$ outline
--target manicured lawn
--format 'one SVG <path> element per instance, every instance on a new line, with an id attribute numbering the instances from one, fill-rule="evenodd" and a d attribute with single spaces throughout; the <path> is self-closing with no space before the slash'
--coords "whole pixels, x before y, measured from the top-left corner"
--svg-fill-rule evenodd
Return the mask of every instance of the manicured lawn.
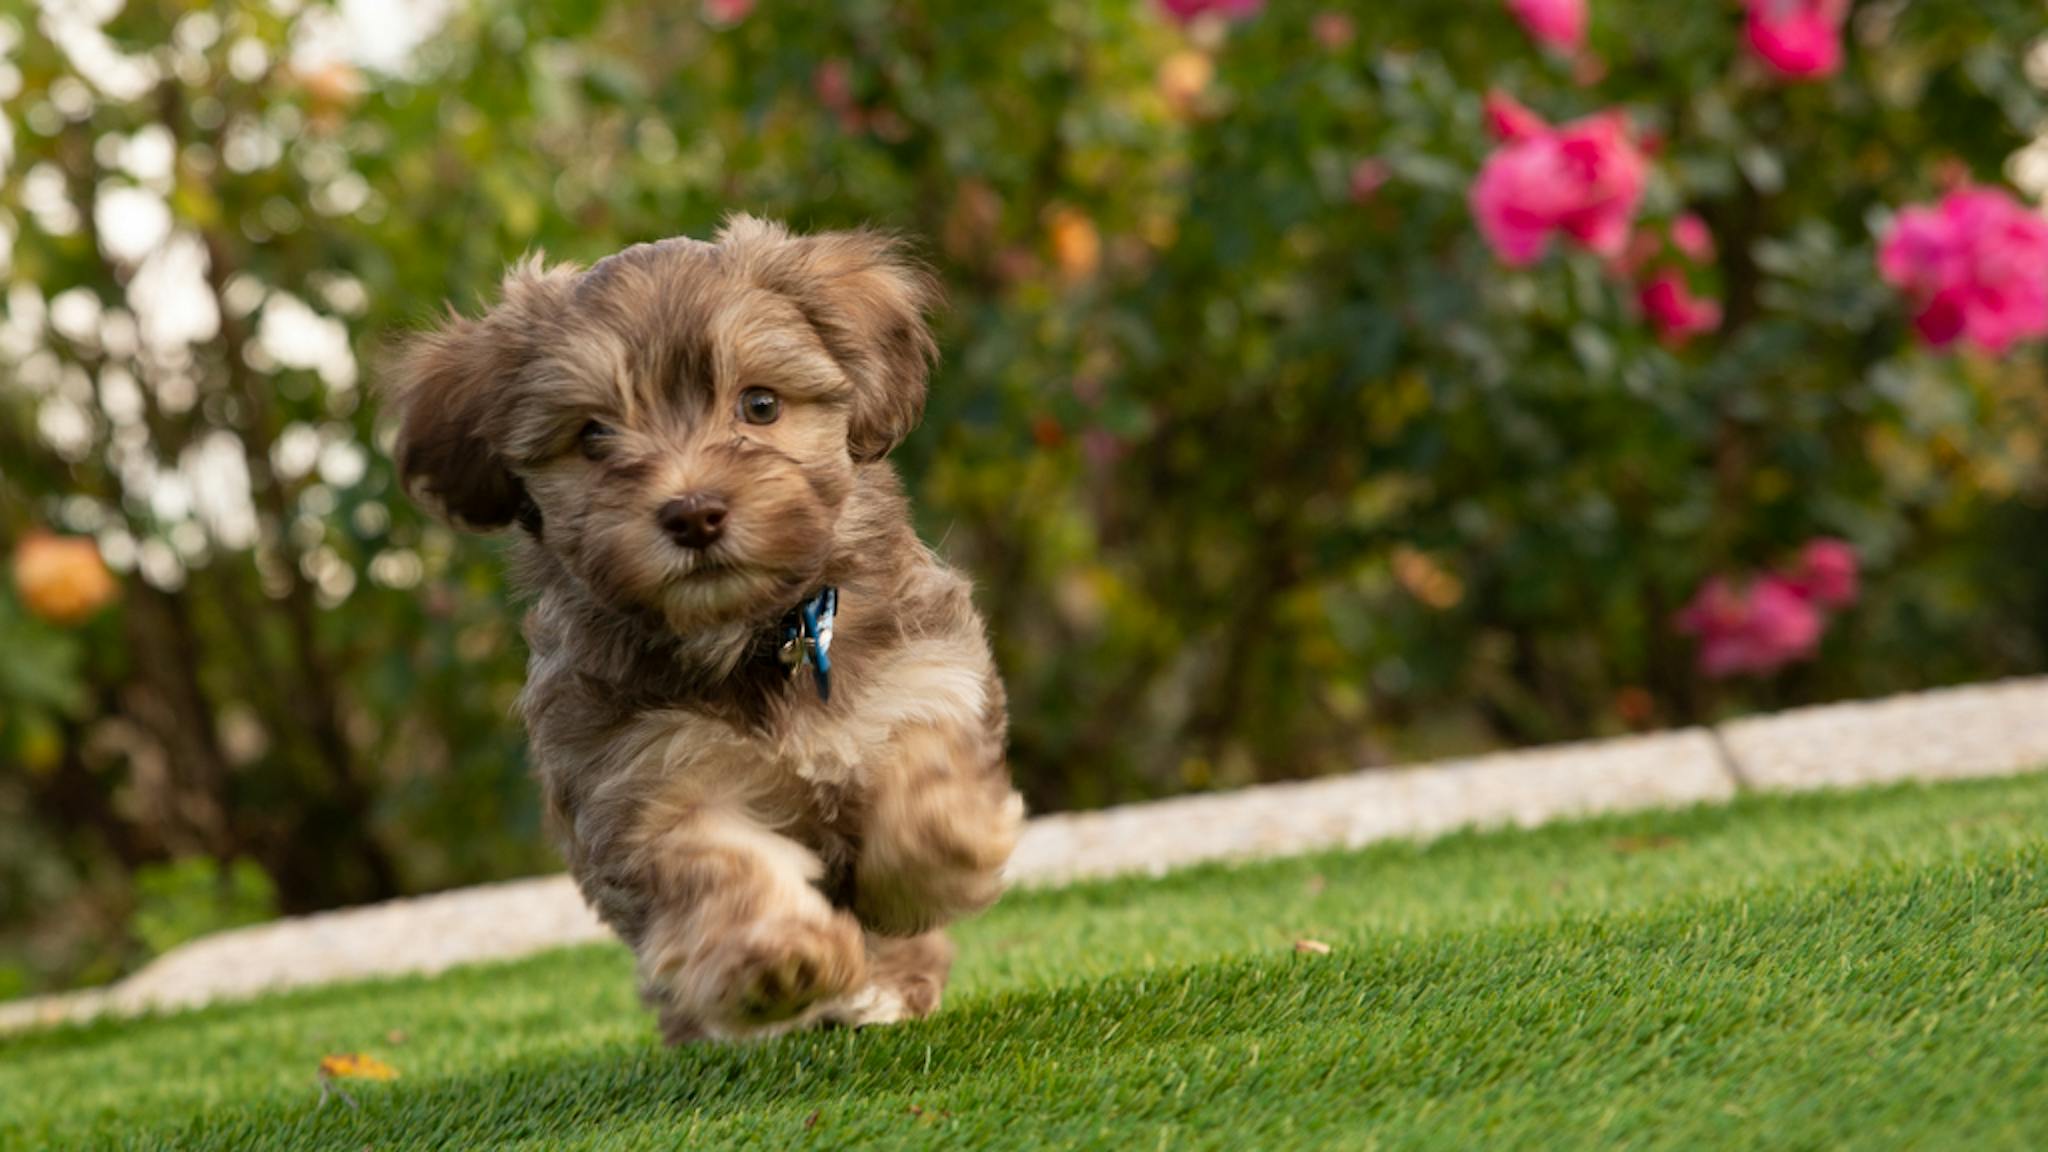
<path id="1" fill-rule="evenodd" d="M 2048 775 L 2012 781 L 1837 797 L 1748 801 L 1723 809 L 1452 840 L 1016 897 L 962 932 L 963 961 L 945 1011 L 920 1026 L 807 1036 L 749 1048 L 658 1049 L 619 949 L 584 949 L 431 979 L 322 990 L 163 1019 L 0 1039 L 0 1148 L 131 1146 L 362 1149 L 931 1146 L 1269 1149 L 1297 1147 L 2048 1147 Z M 367 1051 L 403 1072 L 395 1083 L 349 1083 L 357 1108 L 321 1099 L 314 1070 L 323 1054 Z M 1329 954 L 1296 951 L 1299 938 L 1327 942 Z"/>

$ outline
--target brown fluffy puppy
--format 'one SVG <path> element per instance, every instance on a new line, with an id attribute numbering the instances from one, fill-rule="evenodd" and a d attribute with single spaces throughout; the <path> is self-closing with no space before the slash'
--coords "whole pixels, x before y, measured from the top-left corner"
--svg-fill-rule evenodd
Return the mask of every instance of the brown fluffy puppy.
<path id="1" fill-rule="evenodd" d="M 1023 818 L 1004 763 L 1005 701 L 966 582 L 919 543 L 887 454 L 920 420 L 933 346 L 924 320 L 937 288 L 884 237 L 866 232 L 797 237 L 774 225 L 740 216 L 708 243 L 681 238 L 633 247 L 584 270 L 526 262 L 507 274 L 501 303 L 480 319 L 455 318 L 410 343 L 390 385 L 400 471 L 414 498 L 465 528 L 515 530 L 517 573 L 535 602 L 525 625 L 532 655 L 521 707 L 552 820 L 585 898 L 636 952 L 644 992 L 670 1041 L 761 1035 L 826 1020 L 865 1025 L 924 1015 L 936 1008 L 952 955 L 940 926 L 990 905 Z M 830 701 L 778 659 L 788 613 L 827 585 L 840 589 Z"/>

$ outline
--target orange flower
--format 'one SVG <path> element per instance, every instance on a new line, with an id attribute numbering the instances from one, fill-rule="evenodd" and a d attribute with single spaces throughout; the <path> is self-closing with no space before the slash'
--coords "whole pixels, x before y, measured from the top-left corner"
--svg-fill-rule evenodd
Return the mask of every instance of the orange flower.
<path id="1" fill-rule="evenodd" d="M 1454 607 L 1464 598 L 1464 582 L 1428 554 L 1404 545 L 1395 549 L 1392 558 L 1392 567 L 1396 580 L 1408 593 L 1427 607 L 1441 611 Z"/>
<path id="2" fill-rule="evenodd" d="M 1175 116 L 1188 119 L 1198 113 L 1201 99 L 1214 77 L 1214 63 L 1208 55 L 1194 50 L 1181 50 L 1165 58 L 1158 69 L 1157 82 L 1160 93 Z"/>
<path id="3" fill-rule="evenodd" d="M 27 536 L 17 548 L 13 562 L 14 582 L 25 606 L 35 615 L 58 625 L 72 625 L 85 621 L 116 597 L 117 583 L 105 565 L 93 540 L 80 537 L 60 537 L 41 531 Z"/>
<path id="4" fill-rule="evenodd" d="M 1101 239 L 1094 223 L 1083 213 L 1067 207 L 1056 207 L 1049 212 L 1048 223 L 1053 256 L 1063 279 L 1071 283 L 1084 281 L 1092 277 L 1099 267 L 1102 253 Z"/>

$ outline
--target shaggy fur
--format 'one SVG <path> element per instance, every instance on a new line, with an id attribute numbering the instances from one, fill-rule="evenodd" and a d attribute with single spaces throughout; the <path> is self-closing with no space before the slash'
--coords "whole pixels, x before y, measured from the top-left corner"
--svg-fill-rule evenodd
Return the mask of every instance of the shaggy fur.
<path id="1" fill-rule="evenodd" d="M 681 238 L 633 247 L 584 270 L 526 262 L 508 273 L 501 303 L 478 320 L 455 316 L 412 342 L 393 375 L 389 402 L 398 419 L 397 458 L 408 492 L 455 523 L 482 531 L 517 527 L 517 573 L 535 601 L 525 627 L 532 654 L 521 706 L 553 824 L 585 898 L 637 953 L 643 990 L 670 1041 L 755 1036 L 828 1020 L 862 1025 L 924 1015 L 936 1009 L 953 953 L 940 928 L 993 902 L 1023 815 L 1004 763 L 1005 701 L 966 582 L 919 543 L 887 454 L 919 421 L 933 348 L 924 320 L 937 288 L 885 238 L 868 232 L 795 237 L 775 225 L 737 217 L 710 244 Z M 841 589 L 830 703 L 776 662 L 777 625 L 793 606 L 828 583 Z M 683 546 L 660 523 L 666 504 L 714 498 L 727 510 L 719 536 L 706 547 Z M 773 423 L 745 420 L 740 395 L 768 388 L 781 402 Z"/>

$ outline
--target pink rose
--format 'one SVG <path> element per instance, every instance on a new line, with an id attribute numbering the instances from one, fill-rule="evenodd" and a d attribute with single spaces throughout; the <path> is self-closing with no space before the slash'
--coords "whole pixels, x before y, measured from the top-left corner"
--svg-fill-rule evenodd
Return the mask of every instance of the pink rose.
<path id="1" fill-rule="evenodd" d="M 1244 19 L 1256 14 L 1263 8 L 1264 0 L 1156 0 L 1158 8 L 1171 19 L 1182 24 L 1190 23 L 1204 16 L 1213 15 L 1231 20 Z"/>
<path id="2" fill-rule="evenodd" d="M 812 78 L 813 93 L 821 106 L 835 117 L 841 129 L 849 134 L 863 132 L 869 125 L 868 119 L 857 103 L 854 90 L 854 77 L 850 64 L 842 58 L 828 58 L 817 65 Z"/>
<path id="3" fill-rule="evenodd" d="M 1811 658 L 1817 649 L 1824 625 L 1819 611 L 1785 581 L 1775 577 L 1763 577 L 1739 592 L 1722 577 L 1710 579 L 1678 618 L 1679 629 L 1699 639 L 1699 667 L 1710 678 L 1770 674 L 1791 663 Z"/>
<path id="4" fill-rule="evenodd" d="M 1694 295 L 1684 277 L 1674 269 L 1665 269 L 1656 274 L 1640 291 L 1639 300 L 1641 307 L 1666 343 L 1675 347 L 1683 345 L 1694 336 L 1718 329 L 1723 318 L 1719 302 Z"/>
<path id="5" fill-rule="evenodd" d="M 1339 51 L 1349 46 L 1355 37 L 1355 25 L 1348 15 L 1335 11 L 1325 11 L 1317 14 L 1312 23 L 1312 31 L 1319 44 L 1327 50 L 1334 52 Z"/>
<path id="6" fill-rule="evenodd" d="M 1960 339 L 1996 356 L 2022 341 L 2048 335 L 2048 221 L 1997 188 L 1965 188 L 1949 194 L 1938 205 L 1909 207 L 1901 212 L 1879 246 L 1878 264 L 1882 278 L 1906 295 L 1916 309 L 1915 324 L 1923 338 L 1936 347 L 1947 347 Z"/>
<path id="7" fill-rule="evenodd" d="M 1746 36 L 1753 51 L 1784 78 L 1801 79 L 1824 77 L 1839 71 L 1843 55 L 1843 29 L 1852 0 L 1747 0 Z"/>
<path id="8" fill-rule="evenodd" d="M 1568 54 L 1576 53 L 1583 45 L 1588 23 L 1588 6 L 1586 0 L 1506 0 L 1507 6 L 1529 35 L 1543 46 Z"/>
<path id="9" fill-rule="evenodd" d="M 1681 216 L 1672 223 L 1671 232 L 1672 244 L 1686 257 L 1698 263 L 1709 263 L 1715 258 L 1716 248 L 1711 231 L 1699 216 L 1689 213 Z"/>
<path id="10" fill-rule="evenodd" d="M 1370 202 L 1391 178 L 1392 172 L 1386 161 L 1377 157 L 1367 157 L 1356 162 L 1351 169 L 1348 182 L 1351 200 L 1356 203 Z"/>
<path id="11" fill-rule="evenodd" d="M 1549 125 L 1542 117 L 1519 102 L 1513 96 L 1494 88 L 1485 95 L 1483 106 L 1483 116 L 1487 130 L 1495 139 L 1504 142 L 1514 142 L 1543 134 L 1549 130 Z"/>
<path id="12" fill-rule="evenodd" d="M 1804 547 L 1792 569 L 1784 575 L 1789 587 L 1822 609 L 1841 609 L 1854 603 L 1860 594 L 1859 563 L 1853 547 L 1844 541 L 1832 538 L 1816 538 Z"/>
<path id="13" fill-rule="evenodd" d="M 826 109 L 836 112 L 843 112 L 853 105 L 852 77 L 849 65 L 843 59 L 831 58 L 818 63 L 813 75 L 813 92 L 818 100 Z"/>
<path id="14" fill-rule="evenodd" d="M 1623 116 L 1607 112 L 1505 143 L 1488 158 L 1471 190 L 1471 206 L 1482 233 L 1502 260 L 1513 266 L 1528 265 L 1542 256 L 1553 234 L 1561 232 L 1592 251 L 1610 258 L 1620 257 L 1629 243 L 1633 219 L 1644 190 L 1647 163 L 1630 139 Z"/>
<path id="15" fill-rule="evenodd" d="M 718 26 L 730 26 L 743 21 L 753 10 L 756 0 L 703 0 L 702 7 L 704 18 L 708 23 Z"/>

